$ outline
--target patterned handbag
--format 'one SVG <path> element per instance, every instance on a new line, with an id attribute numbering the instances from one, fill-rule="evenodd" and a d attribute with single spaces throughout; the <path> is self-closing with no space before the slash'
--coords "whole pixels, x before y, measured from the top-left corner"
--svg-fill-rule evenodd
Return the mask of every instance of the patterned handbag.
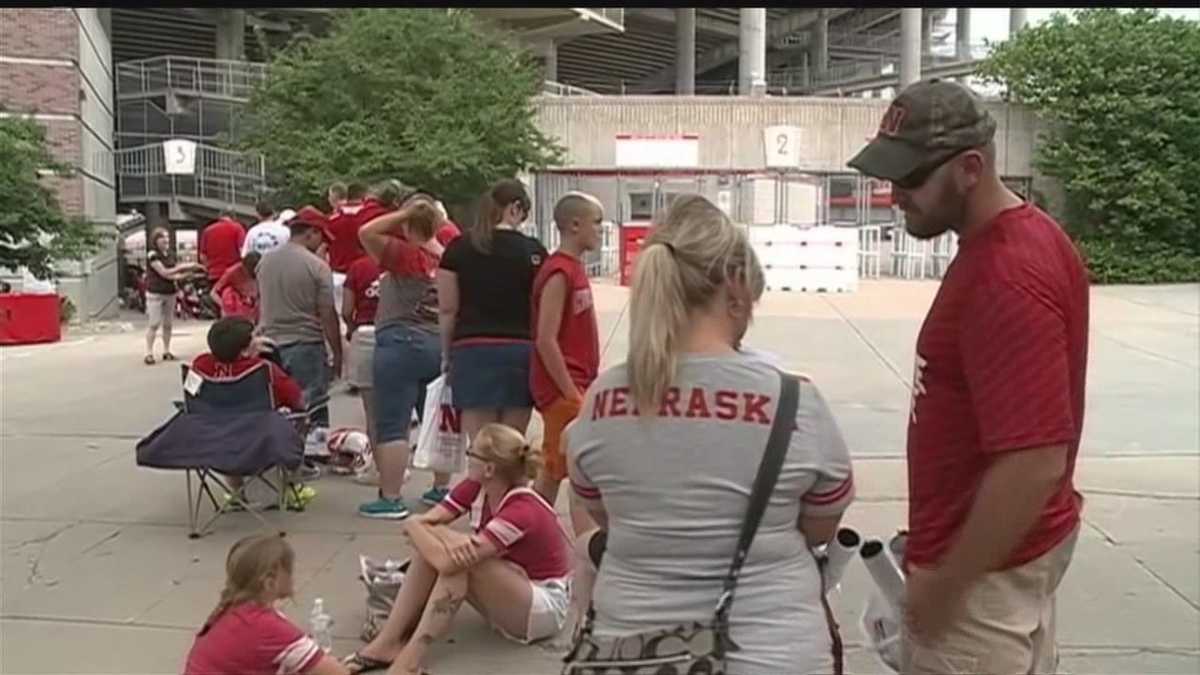
<path id="1" fill-rule="evenodd" d="M 595 610 L 589 609 L 585 622 L 564 662 L 563 675 L 725 675 L 725 654 L 741 649 L 730 639 L 729 616 L 739 575 L 776 483 L 789 446 L 798 406 L 799 382 L 796 377 L 781 372 L 782 382 L 780 399 L 763 457 L 753 484 L 747 513 L 742 524 L 736 551 L 724 581 L 711 624 L 694 622 L 612 639 L 596 638 L 593 634 Z"/>

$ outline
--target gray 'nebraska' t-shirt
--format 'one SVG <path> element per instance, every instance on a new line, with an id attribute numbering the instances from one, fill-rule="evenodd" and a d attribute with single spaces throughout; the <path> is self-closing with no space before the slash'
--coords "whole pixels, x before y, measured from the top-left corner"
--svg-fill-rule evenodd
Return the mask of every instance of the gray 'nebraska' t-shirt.
<path id="1" fill-rule="evenodd" d="M 325 342 L 319 309 L 323 305 L 333 312 L 332 274 L 329 265 L 303 246 L 290 242 L 262 257 L 256 272 L 260 296 L 260 324 L 263 334 L 276 342 L 280 346 L 299 343 Z"/>
<path id="2" fill-rule="evenodd" d="M 733 554 L 755 475 L 764 452 L 782 386 L 778 371 L 763 354 L 746 352 L 725 356 L 682 356 L 672 386 L 655 417 L 637 417 L 625 364 L 603 372 L 587 392 L 581 414 L 567 432 L 567 451 L 573 489 L 582 500 L 601 500 L 609 522 L 609 540 L 593 596 L 597 636 L 612 637 L 694 621 L 710 621 Z M 828 407 L 815 385 L 802 378 L 796 425 L 781 474 L 742 571 L 731 616 L 732 639 L 743 648 L 728 657 L 730 672 L 742 675 L 831 672 L 830 637 L 821 601 L 818 569 L 797 524 L 800 514 L 840 515 L 850 503 L 854 491 L 848 450 Z"/>

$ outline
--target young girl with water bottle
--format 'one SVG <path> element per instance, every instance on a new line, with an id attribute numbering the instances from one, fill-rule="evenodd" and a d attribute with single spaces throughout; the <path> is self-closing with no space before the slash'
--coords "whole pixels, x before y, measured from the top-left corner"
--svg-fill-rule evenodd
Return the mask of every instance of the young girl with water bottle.
<path id="1" fill-rule="evenodd" d="M 226 563 L 226 582 L 218 603 L 197 635 L 185 665 L 184 675 L 301 675 L 347 675 L 348 671 L 312 638 L 289 621 L 276 607 L 277 603 L 292 596 L 294 551 L 282 536 L 272 534 L 246 537 L 235 543 L 229 552 Z"/>

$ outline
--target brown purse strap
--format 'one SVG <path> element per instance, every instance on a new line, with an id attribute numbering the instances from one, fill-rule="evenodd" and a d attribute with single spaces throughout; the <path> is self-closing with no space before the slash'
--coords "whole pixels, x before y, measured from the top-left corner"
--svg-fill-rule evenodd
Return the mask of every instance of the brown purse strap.
<path id="1" fill-rule="evenodd" d="M 820 599 L 825 615 L 831 639 L 831 649 L 833 661 L 833 675 L 844 675 L 844 648 L 840 633 L 840 629 L 826 595 L 825 576 L 821 571 L 821 567 L 814 554 L 814 561 L 818 563 L 817 568 L 821 583 Z"/>

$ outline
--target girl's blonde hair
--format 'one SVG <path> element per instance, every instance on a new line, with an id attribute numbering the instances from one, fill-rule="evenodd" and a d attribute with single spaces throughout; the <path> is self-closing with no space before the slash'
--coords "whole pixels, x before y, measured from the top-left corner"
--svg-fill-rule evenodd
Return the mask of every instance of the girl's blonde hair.
<path id="1" fill-rule="evenodd" d="M 535 479 L 542 465 L 542 456 L 539 450 L 532 448 L 523 435 L 509 426 L 497 423 L 491 423 L 484 426 L 473 439 L 472 450 L 496 465 L 499 474 L 515 484 Z"/>
<path id="2" fill-rule="evenodd" d="M 646 240 L 638 256 L 631 286 L 629 372 L 632 393 L 642 415 L 654 415 L 674 377 L 681 343 L 688 326 L 691 313 L 710 304 L 723 286 L 729 282 L 744 285 L 756 302 L 766 287 L 762 268 L 744 230 L 732 223 L 722 211 L 702 196 L 692 194 L 678 197 Z"/>
<path id="3" fill-rule="evenodd" d="M 294 552 L 291 546 L 281 535 L 276 534 L 248 536 L 236 542 L 229 551 L 226 563 L 226 582 L 218 603 L 207 619 L 200 633 L 205 633 L 220 617 L 227 610 L 242 603 L 258 599 L 263 593 L 267 577 L 281 570 L 290 574 L 293 568 Z"/>

